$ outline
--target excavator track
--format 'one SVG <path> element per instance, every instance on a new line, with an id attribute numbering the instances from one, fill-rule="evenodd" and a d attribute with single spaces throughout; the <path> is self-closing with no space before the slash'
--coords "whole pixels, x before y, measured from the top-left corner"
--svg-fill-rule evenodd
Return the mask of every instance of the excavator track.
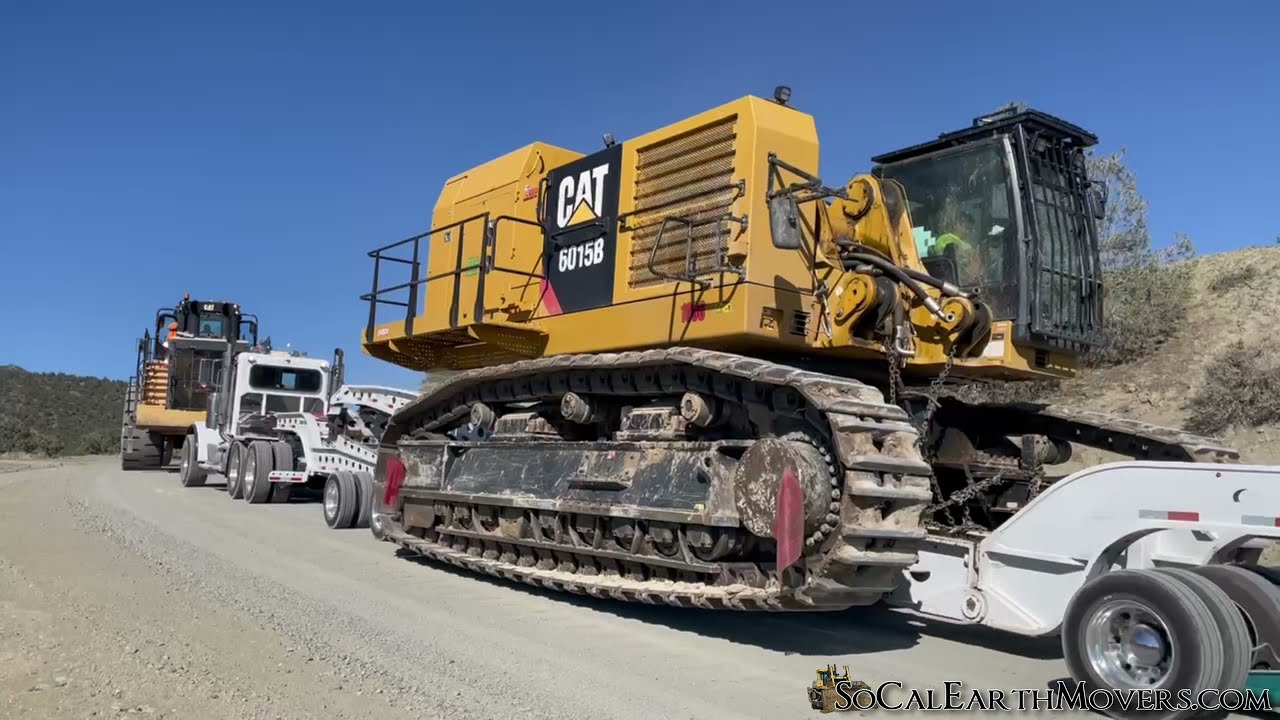
<path id="1" fill-rule="evenodd" d="M 944 398 L 941 403 L 937 417 L 943 424 L 956 427 L 994 427 L 1053 436 L 1085 446 L 1113 452 L 1139 460 L 1218 463 L 1240 463 L 1240 453 L 1212 438 L 1197 435 L 1174 428 L 1155 425 L 1095 411 L 1076 409 L 1064 406 L 1033 403 L 980 404 L 965 403 L 953 398 Z"/>
<path id="2" fill-rule="evenodd" d="M 398 456 L 406 468 L 400 510 L 383 521 L 382 537 L 423 556 L 474 571 L 555 590 L 641 603 L 740 610 L 835 610 L 874 603 L 897 586 L 903 571 L 916 562 L 915 544 L 925 536 L 922 513 L 932 498 L 929 466 L 918 454 L 915 431 L 903 409 L 886 403 L 881 391 L 859 382 L 729 353 L 680 347 L 671 349 L 542 358 L 466 371 L 395 413 L 383 438 L 384 451 Z M 778 573 L 782 541 L 771 536 L 784 521 L 774 516 L 788 471 L 796 471 L 803 482 L 804 544 L 798 561 Z M 621 406 L 610 431 L 574 435 L 571 407 L 560 417 L 548 409 L 568 407 L 566 395 L 577 401 Z M 714 404 L 721 426 L 706 420 Z"/>

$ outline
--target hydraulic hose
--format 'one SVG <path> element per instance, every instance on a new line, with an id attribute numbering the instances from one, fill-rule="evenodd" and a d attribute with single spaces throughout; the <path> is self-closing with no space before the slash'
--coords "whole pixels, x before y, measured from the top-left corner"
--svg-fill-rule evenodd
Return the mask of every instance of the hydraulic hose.
<path id="1" fill-rule="evenodd" d="M 938 289 L 946 296 L 962 297 L 968 299 L 970 295 L 961 290 L 957 286 L 928 274 L 893 264 L 891 259 L 872 248 L 864 246 L 864 249 L 853 253 L 847 253 L 848 257 L 869 262 L 869 258 L 874 257 L 891 264 L 911 278 L 919 282 L 927 284 Z"/>
<path id="2" fill-rule="evenodd" d="M 955 319 L 953 315 L 943 312 L 939 303 L 926 292 L 919 282 L 900 267 L 887 260 L 875 255 L 867 253 L 850 253 L 845 256 L 850 260 L 861 262 L 877 268 L 892 276 L 919 298 L 924 305 L 935 317 L 944 322 L 951 322 Z"/>

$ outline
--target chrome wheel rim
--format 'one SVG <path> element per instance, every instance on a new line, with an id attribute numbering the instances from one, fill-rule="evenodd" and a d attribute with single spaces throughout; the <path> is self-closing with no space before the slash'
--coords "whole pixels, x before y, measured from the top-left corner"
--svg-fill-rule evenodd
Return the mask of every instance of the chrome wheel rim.
<path id="1" fill-rule="evenodd" d="M 232 446 L 230 457 L 228 461 L 227 484 L 227 489 L 229 493 L 233 493 L 239 481 L 240 473 L 240 460 L 238 448 L 236 446 Z"/>
<path id="2" fill-rule="evenodd" d="M 336 517 L 338 504 L 338 493 L 337 482 L 331 480 L 326 483 L 326 487 L 324 493 L 324 510 L 327 518 L 332 519 Z"/>
<path id="3" fill-rule="evenodd" d="M 1158 614 L 1145 604 L 1131 599 L 1113 599 L 1103 604 L 1091 617 L 1085 628 L 1086 657 L 1096 676 L 1112 688 L 1123 689 L 1157 688 L 1168 680 L 1175 654 L 1168 629 Z"/>
<path id="4" fill-rule="evenodd" d="M 184 480 L 188 476 L 190 464 L 190 452 L 191 448 L 188 446 L 184 446 L 180 467 L 180 475 Z"/>
<path id="5" fill-rule="evenodd" d="M 248 497 L 252 492 L 255 481 L 256 471 L 256 458 L 254 453 L 250 452 L 241 465 L 242 483 L 245 497 Z"/>

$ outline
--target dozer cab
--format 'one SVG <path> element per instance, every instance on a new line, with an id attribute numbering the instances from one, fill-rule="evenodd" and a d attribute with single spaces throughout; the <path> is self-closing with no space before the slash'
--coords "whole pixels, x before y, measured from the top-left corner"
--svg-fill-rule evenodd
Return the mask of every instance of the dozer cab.
<path id="1" fill-rule="evenodd" d="M 247 348 L 258 344 L 258 322 L 256 316 L 243 314 L 239 305 L 231 302 L 191 300 L 188 294 L 174 308 L 163 308 L 157 311 L 153 330 L 148 330 L 137 342 L 136 371 L 129 381 L 124 404 L 121 443 L 121 466 L 127 470 L 159 468 L 170 464 L 174 451 L 181 448 L 190 425 L 205 420 L 209 394 L 215 390 L 221 365 L 230 347 Z"/>
<path id="2" fill-rule="evenodd" d="M 1107 197 L 1087 176 L 1084 152 L 1097 138 L 1045 112 L 1007 108 L 926 143 L 876 157 L 870 170 L 834 187 L 820 178 L 817 126 L 779 90 L 772 101 L 747 96 L 622 143 L 611 140 L 589 156 L 538 142 L 450 178 L 440 194 L 429 231 L 374 250 L 363 349 L 372 356 L 418 371 L 461 370 L 394 415 L 383 437 L 376 477 L 380 531 L 385 539 L 455 565 L 553 588 L 636 601 L 737 609 L 834 609 L 873 603 L 895 588 L 929 534 L 953 537 L 997 527 L 1055 479 L 1081 443 L 1138 458 L 1230 462 L 1237 454 L 1213 441 L 1113 417 L 1046 406 L 967 403 L 938 393 L 943 384 L 1068 378 L 1100 335 L 1103 297 L 1096 228 Z"/>

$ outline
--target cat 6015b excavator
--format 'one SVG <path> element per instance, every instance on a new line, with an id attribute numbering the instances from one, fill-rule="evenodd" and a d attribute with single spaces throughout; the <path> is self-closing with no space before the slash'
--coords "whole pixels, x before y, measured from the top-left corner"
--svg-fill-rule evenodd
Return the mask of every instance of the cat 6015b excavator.
<path id="1" fill-rule="evenodd" d="M 818 176 L 819 143 L 813 118 L 789 105 L 789 90 L 780 87 L 772 101 L 748 96 L 630 140 L 587 155 L 537 142 L 447 180 L 427 232 L 372 251 L 373 277 L 364 352 L 415 371 L 462 370 L 395 414 L 382 440 L 375 532 L 408 548 L 463 567 L 564 590 L 631 600 L 734 609 L 835 609 L 875 602 L 894 587 L 929 533 L 957 534 L 998 525 L 1039 491 L 1079 444 L 1135 457 L 1231 463 L 1237 454 L 1211 440 L 1099 414 L 1043 406 L 974 404 L 938 396 L 943 383 L 1068 378 L 1101 332 L 1102 290 L 1095 222 L 1104 213 L 1105 193 L 1087 177 L 1084 152 L 1097 138 L 1071 123 L 1034 110 L 1005 109 L 926 143 L 876 157 L 871 170 L 833 188 Z"/>

